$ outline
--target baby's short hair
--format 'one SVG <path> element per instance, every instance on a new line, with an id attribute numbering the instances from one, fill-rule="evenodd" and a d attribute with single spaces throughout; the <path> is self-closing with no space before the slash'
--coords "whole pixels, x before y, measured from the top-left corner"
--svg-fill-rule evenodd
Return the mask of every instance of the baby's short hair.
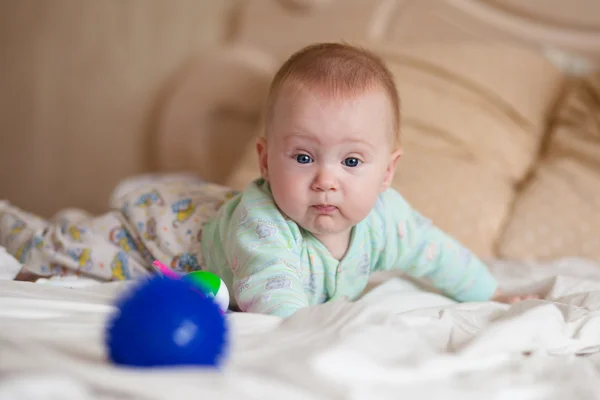
<path id="1" fill-rule="evenodd" d="M 361 94 L 370 89 L 378 87 L 384 90 L 389 99 L 393 118 L 393 147 L 399 147 L 400 113 L 400 100 L 393 76 L 382 59 L 371 51 L 351 45 L 342 43 L 318 43 L 307 46 L 293 54 L 287 60 L 280 68 L 274 77 L 269 90 L 264 121 L 268 123 L 271 119 L 275 102 L 282 87 L 286 84 L 295 84 L 306 87 L 319 87 L 336 96 L 344 96 Z"/>

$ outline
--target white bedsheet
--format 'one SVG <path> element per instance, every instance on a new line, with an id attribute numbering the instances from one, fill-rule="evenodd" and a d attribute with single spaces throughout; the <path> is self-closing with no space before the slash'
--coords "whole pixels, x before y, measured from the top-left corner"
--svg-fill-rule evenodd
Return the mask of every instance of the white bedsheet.
<path id="1" fill-rule="evenodd" d="M 114 367 L 105 361 L 103 334 L 105 320 L 113 310 L 111 304 L 117 294 L 127 288 L 122 284 L 104 284 L 75 289 L 0 280 L 0 399 L 239 399 L 461 399 L 595 399 L 600 398 L 600 311 L 600 266 L 580 260 L 567 259 L 544 265 L 494 262 L 491 267 L 504 286 L 519 291 L 535 287 L 547 294 L 545 300 L 527 301 L 511 306 L 494 303 L 457 304 L 439 295 L 421 290 L 409 282 L 398 278 L 373 280 L 374 288 L 358 301 L 333 303 L 307 309 L 284 321 L 274 317 L 246 314 L 230 314 L 232 336 L 227 365 L 221 373 L 199 369 L 141 370 Z"/>

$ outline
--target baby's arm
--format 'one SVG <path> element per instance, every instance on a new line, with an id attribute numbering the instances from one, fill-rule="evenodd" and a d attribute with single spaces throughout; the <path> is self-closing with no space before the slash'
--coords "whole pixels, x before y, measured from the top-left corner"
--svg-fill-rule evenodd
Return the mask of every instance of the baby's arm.
<path id="1" fill-rule="evenodd" d="M 275 207 L 254 207 L 249 211 L 240 205 L 229 225 L 223 232 L 222 242 L 226 251 L 226 257 L 233 276 L 231 290 L 238 306 L 242 311 L 287 317 L 299 309 L 310 305 L 303 286 L 298 245 L 296 239 L 300 237 L 300 232 L 287 222 Z"/>
<path id="2" fill-rule="evenodd" d="M 396 192 L 386 192 L 386 199 L 389 203 L 384 207 L 395 216 L 394 220 L 397 224 L 398 268 L 402 269 L 412 276 L 428 278 L 434 286 L 438 288 L 454 299 L 463 302 L 495 300 L 505 302 L 512 302 L 536 296 L 506 296 L 498 288 L 497 282 L 483 262 L 467 248 L 452 237 L 437 227 L 416 211 Z"/>
<path id="3" fill-rule="evenodd" d="M 411 210 L 400 224 L 405 226 L 405 234 L 399 238 L 400 254 L 399 265 L 409 274 L 416 277 L 424 277 L 430 280 L 433 285 L 441 290 L 451 297 L 461 302 L 484 301 L 491 299 L 498 289 L 496 280 L 491 274 L 485 264 L 468 249 L 434 225 L 415 211 Z"/>
<path id="4" fill-rule="evenodd" d="M 245 312 L 259 313 L 286 317 L 291 315 L 298 310 L 309 305 L 303 286 L 297 271 L 296 263 L 289 259 L 284 248 L 278 248 L 275 242 L 252 249 L 245 248 L 242 244 L 237 255 L 239 263 L 234 271 L 233 288 L 236 301 L 241 310 Z"/>

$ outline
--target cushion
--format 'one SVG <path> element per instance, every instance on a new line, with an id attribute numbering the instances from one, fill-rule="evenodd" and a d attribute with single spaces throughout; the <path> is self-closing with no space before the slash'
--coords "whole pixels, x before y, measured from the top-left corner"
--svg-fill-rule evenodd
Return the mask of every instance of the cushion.
<path id="1" fill-rule="evenodd" d="M 208 181 L 221 184 L 245 148 L 246 143 L 253 139 L 253 132 L 259 124 L 261 111 L 276 64 L 271 57 L 256 49 L 243 47 L 227 46 L 221 48 L 203 51 L 198 57 L 191 60 L 174 78 L 167 87 L 153 129 L 151 163 L 155 170 L 168 172 L 193 171 Z"/>
<path id="2" fill-rule="evenodd" d="M 480 44 L 424 44 L 404 47 L 369 45 L 386 60 L 396 79 L 402 102 L 402 144 L 406 153 L 400 161 L 393 185 L 417 209 L 481 256 L 493 256 L 497 239 L 514 199 L 514 186 L 525 177 L 537 156 L 549 112 L 559 93 L 563 82 L 563 75 L 543 56 L 531 50 L 503 45 L 492 46 Z M 226 182 L 239 190 L 259 174 L 253 143 Z"/>
<path id="3" fill-rule="evenodd" d="M 499 243 L 499 253 L 506 258 L 547 259 L 569 256 L 589 258 L 600 262 L 600 71 L 596 73 L 574 81 L 570 86 L 564 101 L 559 105 L 550 135 L 548 145 L 540 163 L 518 197 L 511 217 Z"/>
<path id="4" fill-rule="evenodd" d="M 409 49 L 381 51 L 395 76 L 402 100 L 402 140 L 406 155 L 400 160 L 393 185 L 419 210 L 482 257 L 495 257 L 495 244 L 511 208 L 515 193 L 514 186 L 525 177 L 537 156 L 549 114 L 562 86 L 563 75 L 540 54 L 527 49 L 502 45 L 457 44 L 453 45 L 424 45 Z"/>

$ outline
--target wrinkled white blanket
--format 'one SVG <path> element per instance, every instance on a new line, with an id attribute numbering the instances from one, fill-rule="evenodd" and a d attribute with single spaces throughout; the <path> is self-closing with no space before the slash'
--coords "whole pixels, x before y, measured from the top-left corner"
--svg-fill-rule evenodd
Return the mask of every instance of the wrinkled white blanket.
<path id="1" fill-rule="evenodd" d="M 491 302 L 475 304 L 457 304 L 439 295 L 421 290 L 406 280 L 381 276 L 374 278 L 371 290 L 355 303 L 338 302 L 306 309 L 283 321 L 275 317 L 236 313 L 229 315 L 232 336 L 227 365 L 221 373 L 202 369 L 140 370 L 115 367 L 106 362 L 103 335 L 105 320 L 113 310 L 111 303 L 126 284 L 104 284 L 72 289 L 39 284 L 0 281 L 0 399 L 78 399 L 382 399 L 509 399 L 598 399 L 600 393 L 600 266 L 577 259 L 566 259 L 542 265 L 492 261 L 491 266 L 503 286 L 517 291 L 542 290 L 545 300 L 530 300 L 511 306 Z"/>

